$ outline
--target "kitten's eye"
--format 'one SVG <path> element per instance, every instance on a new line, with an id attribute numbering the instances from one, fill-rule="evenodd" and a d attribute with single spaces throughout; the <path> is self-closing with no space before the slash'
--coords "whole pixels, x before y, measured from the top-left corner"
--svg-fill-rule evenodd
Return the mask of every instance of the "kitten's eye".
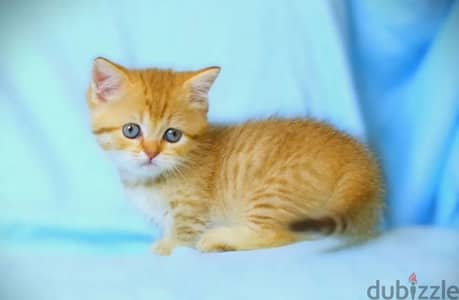
<path id="1" fill-rule="evenodd" d="M 140 136 L 141 134 L 141 130 L 139 125 L 134 123 L 128 123 L 122 126 L 122 132 L 125 137 L 130 139 L 134 139 Z"/>
<path id="2" fill-rule="evenodd" d="M 163 139 L 170 143 L 174 143 L 178 142 L 181 138 L 182 137 L 182 133 L 180 130 L 172 128 L 168 128 L 164 134 Z"/>

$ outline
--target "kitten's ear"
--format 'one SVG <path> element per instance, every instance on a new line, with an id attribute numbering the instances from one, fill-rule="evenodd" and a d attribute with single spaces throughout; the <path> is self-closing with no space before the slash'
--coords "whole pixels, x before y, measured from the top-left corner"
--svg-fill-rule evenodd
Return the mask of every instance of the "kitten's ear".
<path id="1" fill-rule="evenodd" d="M 190 94 L 189 101 L 192 106 L 198 109 L 202 109 L 207 111 L 208 107 L 208 94 L 210 89 L 217 77 L 219 73 L 221 68 L 216 66 L 212 66 L 214 67 L 209 67 L 196 72 L 184 83 L 184 87 L 188 89 Z"/>
<path id="2" fill-rule="evenodd" d="M 98 102 L 106 102 L 118 99 L 121 94 L 122 87 L 124 82 L 127 78 L 126 70 L 122 67 L 104 58 L 99 57 L 94 60 L 92 72 L 92 82 L 91 82 L 93 94 L 93 99 Z"/>

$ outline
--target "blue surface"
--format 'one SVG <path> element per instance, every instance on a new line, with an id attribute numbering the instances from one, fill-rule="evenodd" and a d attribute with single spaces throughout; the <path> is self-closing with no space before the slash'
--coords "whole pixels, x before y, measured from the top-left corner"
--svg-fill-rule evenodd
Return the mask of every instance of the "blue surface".
<path id="1" fill-rule="evenodd" d="M 0 282 L 3 299 L 137 299 L 156 299 L 160 300 L 179 299 L 207 300 L 224 299 L 287 299 L 291 300 L 318 299 L 362 300 L 367 298 L 367 289 L 378 280 L 385 286 L 395 285 L 396 279 L 406 286 L 410 275 L 415 271 L 419 285 L 439 285 L 443 279 L 448 286 L 458 283 L 459 276 L 457 251 L 459 247 L 459 239 L 457 232 L 427 228 L 418 228 L 393 232 L 365 246 L 337 252 L 326 252 L 333 243 L 326 241 L 318 243 L 302 243 L 281 248 L 238 253 L 202 254 L 190 249 L 180 248 L 171 257 L 156 257 L 147 252 L 137 253 L 128 252 L 108 253 L 54 252 L 47 251 L 30 253 L 17 252 L 0 257 L 0 267 L 8 271 L 8 276 L 4 276 Z"/>
<path id="2" fill-rule="evenodd" d="M 442 0 L 312 1 L 175 1 L 93 1 L 63 2 L 55 1 L 0 3 L 0 117 L 3 122 L 0 154 L 0 243 L 5 263 L 0 265 L 0 273 L 13 268 L 20 287 L 21 269 L 25 276 L 40 276 L 49 284 L 61 284 L 59 299 L 73 298 L 63 294 L 66 288 L 76 291 L 84 287 L 83 278 L 99 260 L 105 269 L 96 274 L 112 279 L 113 289 L 124 289 L 122 282 L 111 275 L 122 263 L 124 255 L 130 255 L 126 262 L 130 269 L 126 287 L 138 282 L 139 295 L 156 295 L 155 299 L 170 299 L 183 294 L 162 289 L 144 278 L 155 272 L 155 266 L 146 262 L 148 271 L 140 271 L 144 260 L 151 259 L 141 255 L 156 234 L 155 228 L 148 224 L 123 197 L 116 173 L 96 145 L 90 134 L 84 97 L 93 58 L 103 56 L 130 67 L 156 66 L 191 69 L 220 64 L 222 71 L 211 94 L 210 120 L 232 122 L 271 116 L 311 116 L 325 120 L 369 143 L 380 158 L 387 178 L 388 204 L 387 224 L 392 228 L 420 224 L 431 227 L 425 237 L 421 228 L 416 234 L 404 236 L 407 241 L 421 245 L 413 262 L 397 256 L 403 249 L 382 239 L 379 248 L 389 251 L 385 259 L 393 269 L 379 269 L 376 262 L 357 259 L 367 248 L 338 255 L 325 265 L 320 282 L 326 282 L 325 273 L 338 280 L 332 266 L 343 267 L 342 277 L 353 276 L 353 271 L 343 260 L 350 259 L 395 280 L 397 276 L 418 264 L 430 278 L 459 278 L 447 268 L 446 259 L 457 259 L 459 218 L 459 2 Z M 307 243 L 266 252 L 266 259 L 282 261 L 285 280 L 272 276 L 266 284 L 283 283 L 295 276 L 306 280 L 305 287 L 296 287 L 297 295 L 309 295 L 306 288 L 317 284 L 308 274 L 308 266 L 313 260 L 302 252 L 311 246 Z M 165 263 L 153 257 L 155 263 L 166 264 L 170 278 L 181 273 L 180 262 L 191 260 L 189 268 L 213 262 L 191 250 L 181 250 Z M 206 269 L 201 280 L 232 280 L 238 275 L 229 256 L 242 261 L 256 257 L 255 252 L 217 256 L 219 265 L 228 270 L 227 275 L 216 275 L 217 269 Z M 260 276 L 270 269 L 250 267 L 245 278 L 261 288 Z M 123 299 L 127 294 L 105 291 L 101 285 L 90 298 L 100 298 Z M 434 264 L 421 264 L 430 253 L 428 245 L 435 245 Z M 354 285 L 345 280 L 352 287 L 364 285 L 365 271 L 361 270 Z M 74 270 L 75 283 L 61 276 L 68 271 L 65 266 Z M 238 281 L 237 286 L 251 295 L 249 284 Z M 312 288 L 315 299 L 321 299 L 320 289 Z M 13 282 L 4 287 L 7 291 L 16 288 Z M 43 295 L 51 292 L 43 286 Z M 217 291 L 209 287 L 209 296 Z M 440 253 L 448 254 L 442 261 Z M 113 258 L 104 260 L 104 254 Z"/>

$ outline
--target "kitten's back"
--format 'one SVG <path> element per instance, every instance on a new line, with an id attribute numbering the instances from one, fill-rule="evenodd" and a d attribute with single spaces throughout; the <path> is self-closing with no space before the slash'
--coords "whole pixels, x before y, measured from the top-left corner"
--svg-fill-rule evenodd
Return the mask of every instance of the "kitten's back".
<path id="1" fill-rule="evenodd" d="M 316 231 L 329 233 L 335 231 L 345 233 L 365 235 L 371 234 L 377 222 L 381 204 L 382 191 L 378 165 L 364 146 L 349 136 L 324 123 L 311 120 L 300 119 L 292 120 L 270 119 L 263 121 L 252 121 L 242 125 L 214 130 L 214 136 L 220 134 L 217 144 L 219 153 L 215 182 L 215 191 L 226 210 L 227 222 L 239 222 L 245 219 L 251 222 L 263 223 L 267 225 L 288 227 L 295 231 Z"/>

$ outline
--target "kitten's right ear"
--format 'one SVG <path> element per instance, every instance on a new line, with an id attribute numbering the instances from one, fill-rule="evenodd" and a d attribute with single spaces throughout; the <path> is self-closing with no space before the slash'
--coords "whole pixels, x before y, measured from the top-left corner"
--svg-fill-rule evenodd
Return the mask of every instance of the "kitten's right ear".
<path id="1" fill-rule="evenodd" d="M 102 102 L 107 102 L 118 99 L 121 95 L 122 88 L 127 78 L 126 70 L 122 67 L 104 58 L 99 57 L 94 60 L 92 72 L 92 80 L 91 84 L 93 96 L 93 100 L 99 103 Z"/>

